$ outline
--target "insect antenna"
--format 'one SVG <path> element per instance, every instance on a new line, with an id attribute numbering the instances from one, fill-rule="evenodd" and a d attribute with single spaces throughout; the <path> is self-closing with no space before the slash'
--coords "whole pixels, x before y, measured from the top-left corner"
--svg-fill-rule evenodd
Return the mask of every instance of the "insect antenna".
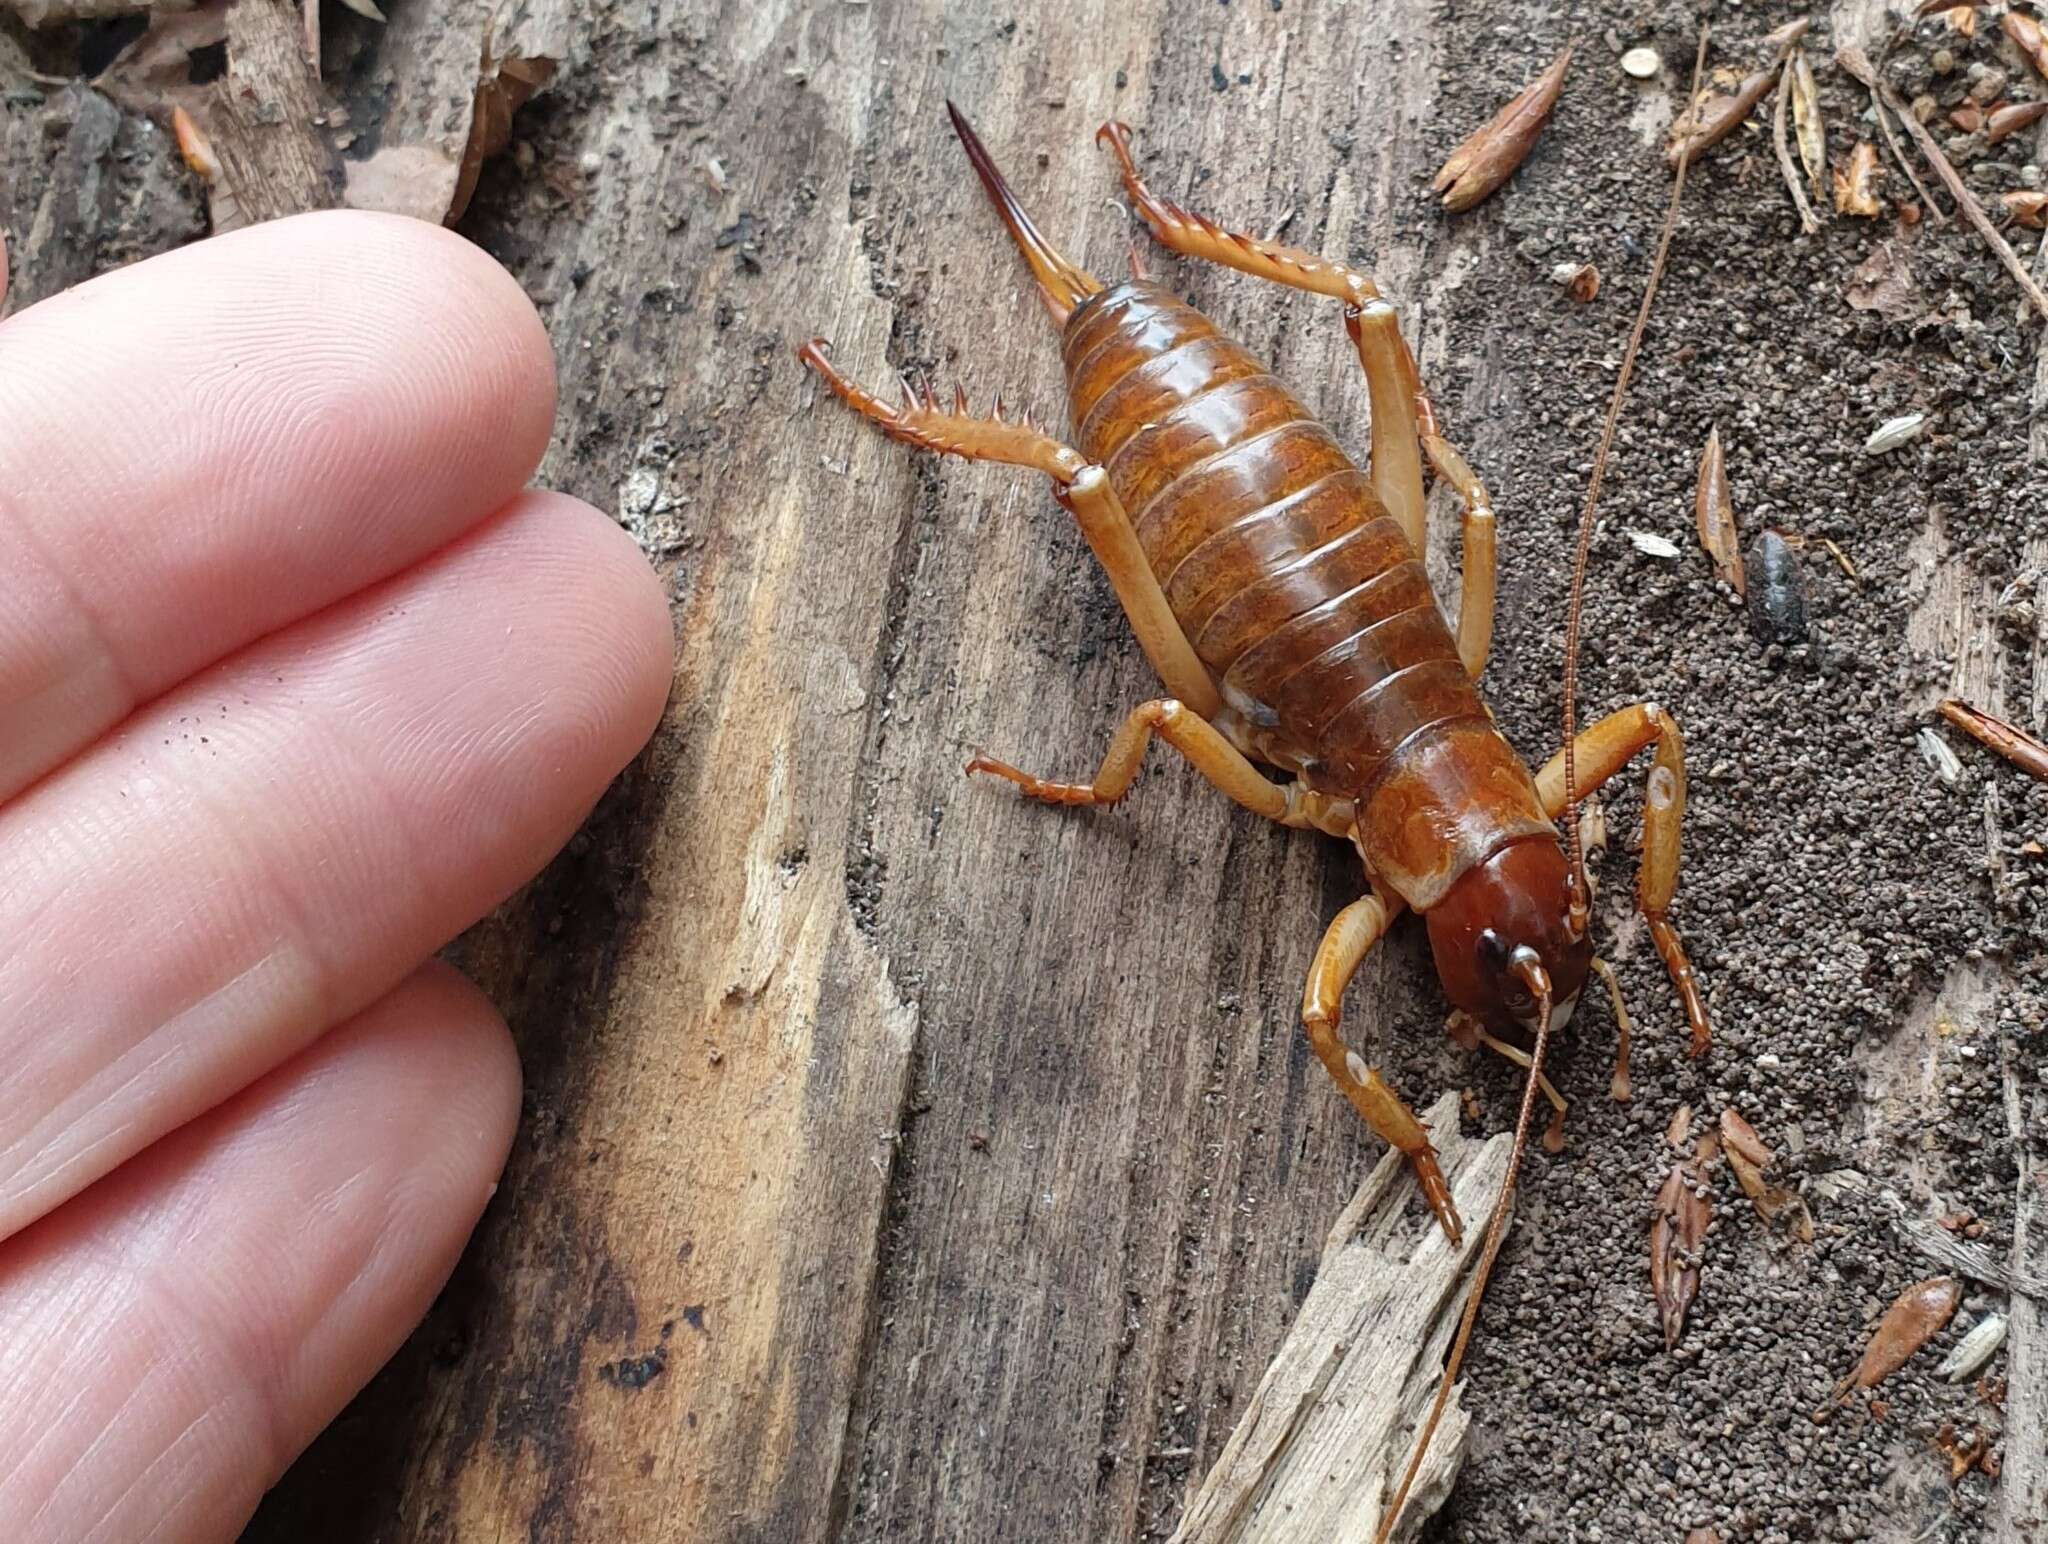
<path id="1" fill-rule="evenodd" d="M 1584 584 L 1598 499 L 1625 395 L 1673 237 L 1690 155 L 1689 149 L 1681 152 L 1671 195 L 1646 287 L 1626 347 L 1594 460 L 1577 536 L 1567 614 L 1562 698 L 1566 799 L 1565 830 L 1571 862 L 1571 914 L 1574 927 L 1582 933 L 1590 913 L 1590 895 L 1578 825 L 1579 801 L 1573 743 L 1576 734 L 1575 695 Z M 1482 1254 L 1439 1385 L 1399 1486 L 1380 1523 L 1375 1544 L 1384 1544 L 1391 1537 L 1444 1411 L 1464 1357 L 1477 1313 L 1503 1238 L 1523 1154 L 1549 1033 L 1552 1006 L 1551 983 L 1534 950 L 1518 950 L 1510 965 L 1537 999 L 1537 1029 L 1518 1113 L 1505 1179 L 1489 1221 Z M 1709 35 L 1708 25 L 1702 20 L 1688 101 L 1698 99 Z"/>
<path id="2" fill-rule="evenodd" d="M 1469 1293 L 1437 1392 L 1396 1494 L 1382 1518 L 1375 1544 L 1387 1544 L 1445 1409 L 1465 1353 L 1483 1293 L 1505 1234 L 1520 1163 L 1524 1152 L 1552 1015 L 1552 984 L 1534 949 L 1518 948 L 1509 966 L 1525 983 L 1537 1001 L 1537 1029 L 1502 1188 L 1491 1215 L 1475 1280 Z"/>

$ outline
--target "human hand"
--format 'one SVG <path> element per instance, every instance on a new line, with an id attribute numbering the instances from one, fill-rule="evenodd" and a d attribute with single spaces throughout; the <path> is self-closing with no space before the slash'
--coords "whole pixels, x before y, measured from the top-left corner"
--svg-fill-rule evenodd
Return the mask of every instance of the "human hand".
<path id="1" fill-rule="evenodd" d="M 334 213 L 258 226 L 109 275 L 0 324 L 0 1535 L 12 1541 L 231 1538 L 290 1460 L 394 1351 L 447 1277 L 501 1170 L 518 1112 L 517 1062 L 504 1024 L 476 990 L 428 956 L 544 864 L 655 726 L 670 680 L 670 628 L 660 588 L 630 540 L 602 515 L 567 497 L 521 491 L 547 443 L 553 412 L 553 357 L 533 310 L 504 271 L 459 238 L 413 221 Z"/>

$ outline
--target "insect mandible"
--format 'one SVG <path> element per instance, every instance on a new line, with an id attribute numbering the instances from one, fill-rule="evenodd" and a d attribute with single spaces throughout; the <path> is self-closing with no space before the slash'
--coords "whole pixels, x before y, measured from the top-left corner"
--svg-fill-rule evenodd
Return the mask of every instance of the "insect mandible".
<path id="1" fill-rule="evenodd" d="M 1488 652 L 1494 619 L 1495 521 L 1487 488 L 1441 433 L 1394 312 L 1367 274 L 1272 242 L 1232 233 L 1155 195 L 1139 177 L 1122 123 L 1101 128 L 1134 208 L 1163 248 L 1338 300 L 1366 377 L 1370 410 L 1370 469 L 1359 470 L 1332 436 L 1267 369 L 1196 310 L 1141 274 L 1108 287 L 1060 254 L 1036 229 L 969 125 L 949 102 L 952 124 L 1061 332 L 1075 444 L 1062 443 L 1025 419 L 982 418 L 908 384 L 894 407 L 843 378 L 814 338 L 798 351 L 839 398 L 890 436 L 925 450 L 1041 470 L 1081 528 L 1169 696 L 1144 703 L 1126 718 L 1092 782 L 1063 784 L 978 756 L 968 770 L 1005 778 L 1033 798 L 1069 805 L 1112 805 L 1126 794 L 1155 735 L 1179 752 L 1204 778 L 1254 814 L 1349 840 L 1363 863 L 1367 893 L 1338 912 L 1314 952 L 1301 1016 L 1318 1059 L 1366 1123 L 1405 1157 L 1442 1229 L 1456 1243 L 1463 1227 L 1424 1127 L 1398 1093 L 1339 1035 L 1341 997 L 1361 962 L 1404 908 L 1422 916 L 1443 990 L 1481 1042 L 1529 1068 L 1514 1151 L 1442 1390 L 1454 1377 L 1499 1242 L 1537 1086 L 1562 1110 L 1540 1067 L 1548 1034 L 1568 1020 L 1595 959 L 1589 934 L 1590 888 L 1572 824 L 1556 825 L 1583 788 L 1597 788 L 1652 745 L 1637 901 L 1689 1021 L 1694 1056 L 1709 1042 L 1706 1010 L 1668 911 L 1678 878 L 1685 753 L 1673 718 L 1650 702 L 1622 708 L 1586 730 L 1534 775 L 1500 733 L 1475 684 Z M 1424 567 L 1425 461 L 1463 500 L 1461 598 L 1455 634 L 1442 616 Z M 1498 1037 L 1516 1029 L 1534 1036 L 1528 1053 Z M 1277 784 L 1255 762 L 1290 775 Z"/>

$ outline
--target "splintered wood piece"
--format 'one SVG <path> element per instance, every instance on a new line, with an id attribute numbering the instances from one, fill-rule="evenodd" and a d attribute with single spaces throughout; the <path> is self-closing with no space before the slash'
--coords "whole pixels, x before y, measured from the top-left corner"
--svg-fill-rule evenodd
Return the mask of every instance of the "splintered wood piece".
<path id="1" fill-rule="evenodd" d="M 1301 1544 L 1372 1539 L 1431 1400 L 1483 1240 L 1483 1229 L 1469 1228 L 1461 1245 L 1451 1246 L 1425 1208 L 1411 1202 L 1412 1181 L 1400 1153 L 1386 1154 L 1331 1228 L 1313 1286 L 1285 1340 L 1216 1462 L 1189 1504 L 1172 1544 Z M 1505 1132 L 1482 1141 L 1466 1140 L 1459 1130 L 1457 1095 L 1445 1093 L 1427 1113 L 1426 1124 L 1461 1213 L 1485 1216 L 1504 1183 L 1511 1139 Z M 1411 1540 L 1446 1499 L 1462 1460 L 1470 1416 L 1461 1406 L 1462 1383 L 1453 1391 L 1394 1537 Z"/>
<path id="2" fill-rule="evenodd" d="M 1447 212 L 1458 213 L 1476 205 L 1507 180 L 1529 154 L 1542 130 L 1559 95 L 1573 50 L 1568 45 L 1542 74 L 1455 149 L 1432 182 L 1433 191 L 1444 194 L 1443 205 Z"/>
<path id="3" fill-rule="evenodd" d="M 1813 1222 L 1798 1194 L 1765 1180 L 1764 1173 L 1775 1160 L 1775 1155 L 1743 1117 L 1732 1108 L 1724 1110 L 1719 1119 L 1719 1132 L 1723 1151 L 1744 1192 L 1767 1224 L 1795 1208 L 1798 1214 L 1794 1229 L 1803 1243 L 1814 1239 Z"/>
<path id="4" fill-rule="evenodd" d="M 1952 698 L 1941 701 L 1938 709 L 1945 718 L 2032 776 L 2048 782 L 2048 744 L 2018 727 Z"/>

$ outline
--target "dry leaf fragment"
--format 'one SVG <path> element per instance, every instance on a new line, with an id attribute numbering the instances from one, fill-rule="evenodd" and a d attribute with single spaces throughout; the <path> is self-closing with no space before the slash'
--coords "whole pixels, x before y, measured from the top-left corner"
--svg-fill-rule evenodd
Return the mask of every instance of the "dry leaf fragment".
<path id="1" fill-rule="evenodd" d="M 1994 144 L 2048 115 L 2048 99 L 2034 102 L 2009 104 L 1992 111 L 1984 121 L 1987 132 L 1987 141 Z"/>
<path id="2" fill-rule="evenodd" d="M 1947 26 L 1965 39 L 1975 38 L 1977 19 L 1974 5 L 1950 5 L 1944 15 Z"/>
<path id="3" fill-rule="evenodd" d="M 1551 277 L 1575 302 L 1588 303 L 1597 297 L 1602 279 L 1596 266 L 1586 263 L 1564 263 L 1554 266 Z"/>
<path id="4" fill-rule="evenodd" d="M 1796 1209 L 1794 1231 L 1802 1242 L 1812 1242 L 1814 1235 L 1812 1220 L 1801 1198 L 1790 1190 L 1767 1182 L 1762 1173 L 1775 1161 L 1775 1153 L 1763 1143 L 1749 1123 L 1731 1108 L 1720 1116 L 1719 1130 L 1722 1147 L 1742 1188 L 1767 1224 Z"/>
<path id="5" fill-rule="evenodd" d="M 2048 745 L 2021 728 L 1952 698 L 1940 702 L 1939 710 L 1943 716 L 1988 747 L 2034 777 L 2048 782 Z"/>
<path id="6" fill-rule="evenodd" d="M 2028 59 L 2038 73 L 2048 78 L 2048 35 L 2036 20 L 2016 10 L 2008 10 L 2001 20 L 2001 26 L 2006 35 Z"/>
<path id="7" fill-rule="evenodd" d="M 2019 223 L 2039 230 L 2048 224 L 2048 193 L 2030 190 L 2016 190 L 2002 195 L 2002 201 L 2011 217 Z"/>
<path id="8" fill-rule="evenodd" d="M 1953 126 L 1965 133 L 1974 133 L 1983 128 L 1986 120 L 1982 108 L 1976 103 L 1967 101 L 1948 115 Z"/>
<path id="9" fill-rule="evenodd" d="M 1819 107 L 1817 83 L 1810 63 L 1802 50 L 1795 47 L 1789 59 L 1791 93 L 1790 102 L 1796 140 L 1812 197 L 1817 200 L 1825 197 L 1827 168 L 1824 124 Z"/>
<path id="10" fill-rule="evenodd" d="M 1854 1389 L 1870 1389 L 1899 1367 L 1946 1325 L 1961 1300 L 1962 1286 L 1957 1278 L 1941 1277 L 1919 1281 L 1905 1289 L 1883 1315 L 1855 1368 L 1836 1388 L 1833 1398 L 1839 1404 Z"/>
<path id="11" fill-rule="evenodd" d="M 1691 1159 L 1674 1162 L 1657 1197 L 1649 1238 L 1651 1288 L 1657 1306 L 1667 1351 L 1675 1347 L 1699 1287 L 1701 1251 L 1712 1216 L 1711 1195 L 1706 1176 L 1719 1151 L 1719 1141 L 1711 1131 L 1700 1136 Z"/>
<path id="12" fill-rule="evenodd" d="M 1837 212 L 1863 217 L 1876 217 L 1881 211 L 1873 188 L 1880 171 L 1876 150 L 1869 142 L 1858 142 L 1852 150 L 1846 168 L 1833 173 L 1833 196 Z"/>
<path id="13" fill-rule="evenodd" d="M 1981 1468 L 1988 1477 L 1996 1479 L 2001 1469 L 1988 1434 L 1980 1427 L 1973 1429 L 1973 1435 L 1967 1439 L 1959 1439 L 1952 1423 L 1942 1422 L 1932 1443 L 1949 1461 L 1951 1486 L 1957 1485 L 1972 1468 Z"/>
<path id="14" fill-rule="evenodd" d="M 1432 182 L 1432 191 L 1444 194 L 1443 205 L 1447 212 L 1461 212 L 1474 206 L 1503 184 L 1526 158 L 1542 130 L 1559 95 L 1572 52 L 1569 44 L 1542 74 L 1455 149 Z"/>
<path id="15" fill-rule="evenodd" d="M 1851 308 L 1876 312 L 1890 320 L 1903 321 L 1919 313 L 1923 305 L 1912 276 L 1904 241 L 1889 239 L 1878 243 L 1869 256 L 1854 272 L 1845 289 L 1845 297 Z"/>
<path id="16" fill-rule="evenodd" d="M 1739 127 L 1771 90 L 1779 75 L 1779 68 L 1775 65 L 1745 78 L 1731 96 L 1706 94 L 1674 122 L 1671 139 L 1664 154 L 1667 164 L 1675 167 L 1683 156 L 1694 159 Z"/>
<path id="17" fill-rule="evenodd" d="M 1695 507 L 1699 540 L 1714 566 L 1717 575 L 1741 596 L 1746 592 L 1738 528 L 1725 471 L 1724 454 L 1717 427 L 1711 430 L 1699 467 Z"/>
<path id="18" fill-rule="evenodd" d="M 445 223 L 453 225 L 467 208 L 485 162 L 505 149 L 510 142 L 512 115 L 552 80 L 557 66 L 554 59 L 513 57 L 497 62 L 494 67 L 487 48 L 475 96 L 471 128 Z"/>

